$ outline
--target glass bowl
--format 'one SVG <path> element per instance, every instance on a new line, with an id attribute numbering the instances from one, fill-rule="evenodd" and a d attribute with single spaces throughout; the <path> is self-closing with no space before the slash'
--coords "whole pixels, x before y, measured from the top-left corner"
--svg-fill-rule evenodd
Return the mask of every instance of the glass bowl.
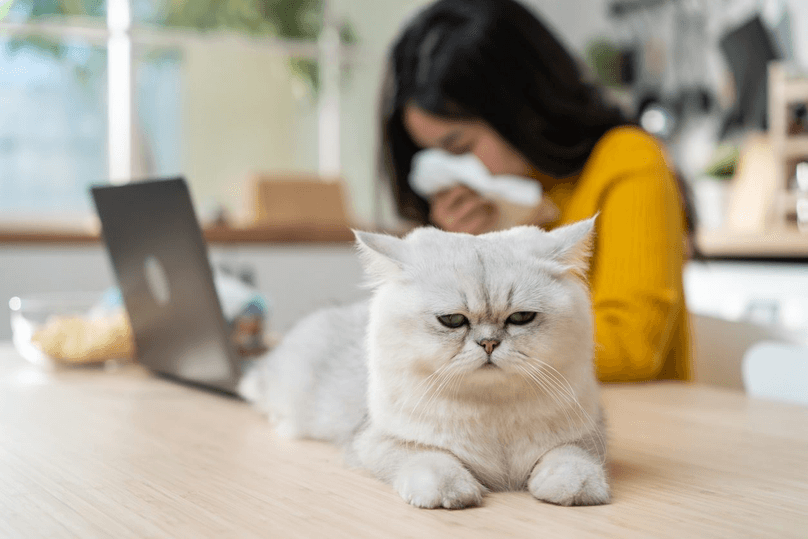
<path id="1" fill-rule="evenodd" d="M 122 306 L 105 304 L 103 292 L 73 292 L 69 293 L 49 293 L 10 298 L 9 303 L 13 342 L 16 349 L 26 360 L 38 365 L 60 366 L 97 365 L 112 360 L 116 361 L 129 359 L 133 354 L 133 342 L 130 325 Z"/>

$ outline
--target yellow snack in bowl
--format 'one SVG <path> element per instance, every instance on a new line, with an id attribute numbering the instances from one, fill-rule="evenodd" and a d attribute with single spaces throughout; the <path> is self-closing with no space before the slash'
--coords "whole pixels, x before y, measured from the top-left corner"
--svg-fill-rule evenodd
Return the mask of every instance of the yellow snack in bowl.
<path id="1" fill-rule="evenodd" d="M 91 319 L 79 316 L 59 317 L 52 318 L 32 336 L 31 341 L 45 354 L 57 362 L 78 364 L 99 362 L 111 359 L 133 358 L 134 354 L 134 341 L 130 324 L 125 312 L 122 310 L 110 316 Z"/>

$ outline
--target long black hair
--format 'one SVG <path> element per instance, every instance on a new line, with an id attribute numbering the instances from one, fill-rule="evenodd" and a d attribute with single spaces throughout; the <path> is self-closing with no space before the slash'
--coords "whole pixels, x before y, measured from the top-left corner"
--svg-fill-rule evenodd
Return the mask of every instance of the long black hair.
<path id="1" fill-rule="evenodd" d="M 419 149 L 407 133 L 403 121 L 403 111 L 407 105 L 415 105 L 432 114 L 449 119 L 480 119 L 486 122 L 523 155 L 539 171 L 557 178 L 570 176 L 581 170 L 598 140 L 611 128 L 631 123 L 618 109 L 605 103 L 598 88 L 586 82 L 575 60 L 547 27 L 531 12 L 515 0 L 438 0 L 412 19 L 390 50 L 381 99 L 381 173 L 390 182 L 400 216 L 421 223 L 428 223 L 429 203 L 414 192 L 408 182 L 412 158 Z"/>

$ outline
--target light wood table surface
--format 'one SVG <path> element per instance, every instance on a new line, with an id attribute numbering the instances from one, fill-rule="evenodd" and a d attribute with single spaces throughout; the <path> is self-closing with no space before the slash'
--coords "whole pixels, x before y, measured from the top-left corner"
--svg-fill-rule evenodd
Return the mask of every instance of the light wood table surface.
<path id="1" fill-rule="evenodd" d="M 570 508 L 542 504 L 525 493 L 495 493 L 486 497 L 483 507 L 459 511 L 414 509 L 403 502 L 391 489 L 362 472 L 345 468 L 338 449 L 315 442 L 290 442 L 275 437 L 264 419 L 240 401 L 154 378 L 139 367 L 47 371 L 24 362 L 9 345 L 0 345 L 0 538 L 74 537 L 159 538 L 240 537 L 668 537 L 723 537 L 808 538 L 808 408 L 749 399 L 739 393 L 692 385 L 664 383 L 604 388 L 603 400 L 608 412 L 613 503 L 607 506 Z"/>

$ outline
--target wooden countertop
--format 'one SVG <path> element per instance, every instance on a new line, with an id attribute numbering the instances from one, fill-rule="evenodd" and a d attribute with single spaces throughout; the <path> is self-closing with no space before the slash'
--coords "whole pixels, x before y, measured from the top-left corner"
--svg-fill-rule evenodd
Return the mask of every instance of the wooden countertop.
<path id="1" fill-rule="evenodd" d="M 742 233 L 720 230 L 710 230 L 697 233 L 698 246 L 705 258 L 763 259 L 808 259 L 808 234 L 789 230 L 764 234 Z M 211 244 L 278 244 L 301 243 L 349 243 L 355 240 L 349 227 L 296 226 L 267 226 L 246 228 L 209 227 L 204 230 L 205 239 Z M 78 229 L 72 230 L 43 229 L 35 230 L 0 230 L 0 245 L 93 244 L 99 242 L 100 237 L 98 233 Z"/>
<path id="2" fill-rule="evenodd" d="M 804 538 L 808 522 L 808 408 L 749 399 L 742 394 L 700 386 L 662 383 L 604 388 L 603 398 L 608 414 L 613 504 L 597 507 L 567 508 L 540 503 L 524 492 L 488 494 L 482 507 L 458 511 L 416 509 L 404 503 L 392 489 L 362 472 L 345 468 L 338 450 L 322 443 L 285 441 L 274 435 L 265 419 L 242 402 L 155 378 L 134 365 L 110 372 L 99 369 L 47 371 L 28 364 L 7 343 L 0 348 L 0 537 L 162 538 L 191 537 L 620 537 L 753 537 Z"/>
<path id="3" fill-rule="evenodd" d="M 204 230 L 204 236 L 207 241 L 214 244 L 245 243 L 346 243 L 354 241 L 353 232 L 347 227 L 295 226 L 268 226 L 244 228 L 209 227 Z M 73 230 L 41 229 L 36 230 L 28 229 L 26 230 L 0 230 L 0 245 L 5 244 L 92 244 L 100 241 L 100 233 L 77 229 Z"/>
<path id="4" fill-rule="evenodd" d="M 796 230 L 786 229 L 779 231 L 773 231 L 765 233 L 742 232 L 727 230 L 714 230 L 700 231 L 696 237 L 697 244 L 703 255 L 709 258 L 750 258 L 773 259 L 804 259 L 808 262 L 808 233 L 802 233 Z"/>

